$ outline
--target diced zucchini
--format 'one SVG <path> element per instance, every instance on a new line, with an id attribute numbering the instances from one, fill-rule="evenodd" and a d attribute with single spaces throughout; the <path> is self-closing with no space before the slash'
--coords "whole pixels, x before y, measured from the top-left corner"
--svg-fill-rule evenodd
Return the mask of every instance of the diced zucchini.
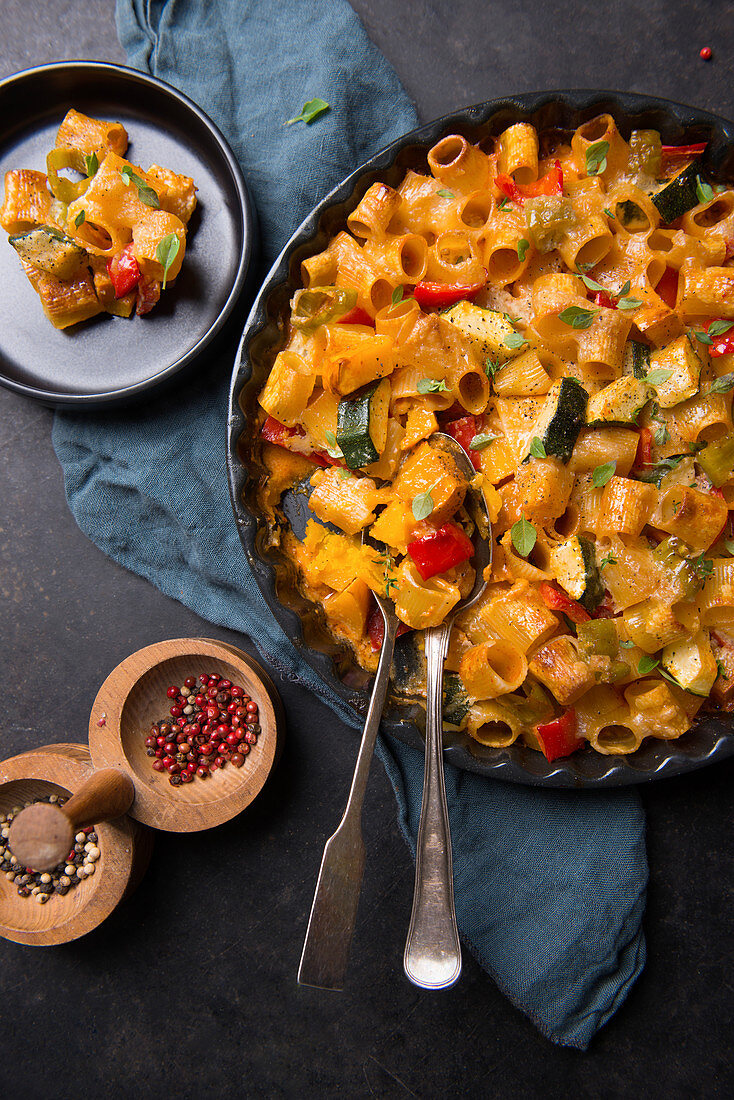
<path id="1" fill-rule="evenodd" d="M 551 550 L 550 557 L 550 566 L 556 580 L 572 598 L 580 603 L 589 611 L 595 609 L 604 598 L 605 591 L 600 579 L 594 544 L 589 540 L 577 536 L 573 536 Z"/>
<path id="2" fill-rule="evenodd" d="M 564 464 L 569 461 L 579 433 L 584 424 L 588 395 L 582 385 L 574 378 L 564 377 L 553 384 L 546 397 L 528 438 L 528 450 L 533 438 L 538 437 L 543 444 L 547 455 L 558 457 Z"/>
<path id="3" fill-rule="evenodd" d="M 661 657 L 661 665 L 685 690 L 700 696 L 708 696 L 718 675 L 718 667 L 708 637 L 704 631 L 699 631 L 695 636 L 670 644 L 663 649 Z"/>
<path id="4" fill-rule="evenodd" d="M 714 486 L 719 488 L 731 477 L 734 466 L 734 431 L 720 439 L 709 443 L 696 455 L 696 459 Z"/>
<path id="5" fill-rule="evenodd" d="M 697 178 L 701 171 L 701 165 L 697 160 L 688 165 L 671 180 L 665 183 L 661 189 L 651 197 L 661 216 L 662 221 L 667 225 L 700 203 L 697 193 Z"/>
<path id="6" fill-rule="evenodd" d="M 446 672 L 444 676 L 443 687 L 443 719 L 444 723 L 457 727 L 461 726 L 470 708 L 471 704 L 460 676 L 456 673 Z"/>
<path id="7" fill-rule="evenodd" d="M 654 178 L 660 175 L 662 160 L 662 151 L 661 138 L 659 132 L 654 130 L 633 130 L 629 139 L 629 152 L 628 171 L 634 175 L 641 174 Z"/>
<path id="8" fill-rule="evenodd" d="M 625 375 L 630 375 L 638 379 L 644 379 L 648 373 L 650 361 L 650 347 L 646 344 L 633 340 L 628 340 L 624 350 L 623 371 Z"/>
<path id="9" fill-rule="evenodd" d="M 612 659 L 617 658 L 619 651 L 619 638 L 614 619 L 591 619 L 587 622 L 578 623 L 576 628 L 580 657 L 585 660 L 595 656 L 606 656 Z"/>
<path id="10" fill-rule="evenodd" d="M 538 196 L 526 200 L 525 207 L 526 223 L 530 236 L 538 251 L 546 253 L 556 249 L 571 228 L 576 226 L 577 218 L 572 205 L 568 199 L 560 196 Z"/>
<path id="11" fill-rule="evenodd" d="M 474 343 L 478 353 L 483 358 L 490 358 L 501 365 L 526 350 L 524 346 L 516 347 L 507 346 L 507 337 L 517 337 L 517 330 L 504 313 L 485 309 L 466 301 L 460 301 L 441 314 L 442 318 L 452 324 Z"/>
<path id="12" fill-rule="evenodd" d="M 701 363 L 690 335 L 683 334 L 665 347 L 653 352 L 650 357 L 650 376 L 654 377 L 654 372 L 659 369 L 671 372 L 663 381 L 649 383 L 654 387 L 659 405 L 664 408 L 669 408 L 692 397 L 698 392 L 700 379 Z"/>
<path id="13" fill-rule="evenodd" d="M 353 394 L 341 399 L 338 406 L 336 439 L 348 468 L 357 469 L 378 461 L 386 445 L 390 392 L 390 380 L 384 379 L 369 384 Z"/>
<path id="14" fill-rule="evenodd" d="M 648 386 L 641 378 L 625 375 L 609 384 L 596 394 L 589 398 L 587 409 L 587 423 L 591 426 L 629 425 L 635 424 L 639 413 L 648 400 Z"/>
<path id="15" fill-rule="evenodd" d="M 9 243 L 15 248 L 22 260 L 62 281 L 68 280 L 77 274 L 87 254 L 81 247 L 55 227 L 48 225 L 41 225 L 22 235 L 9 237 Z"/>
<path id="16" fill-rule="evenodd" d="M 646 214 L 637 204 L 630 200 L 624 200 L 616 204 L 615 213 L 617 219 L 622 226 L 628 230 L 637 231 L 648 229 L 650 223 Z"/>

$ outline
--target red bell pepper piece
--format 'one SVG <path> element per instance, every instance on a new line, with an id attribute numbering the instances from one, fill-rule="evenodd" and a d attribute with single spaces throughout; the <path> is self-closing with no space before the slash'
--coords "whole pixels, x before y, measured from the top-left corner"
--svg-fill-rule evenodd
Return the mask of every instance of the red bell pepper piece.
<path id="1" fill-rule="evenodd" d="M 635 468 L 643 469 L 652 465 L 652 448 L 653 434 L 652 429 L 645 427 L 639 428 L 639 439 L 635 462 Z"/>
<path id="2" fill-rule="evenodd" d="M 526 198 L 541 196 L 563 196 L 563 175 L 560 161 L 556 160 L 553 168 L 540 179 L 528 184 L 520 185 L 516 183 L 512 177 L 506 174 L 500 174 L 495 177 L 495 183 L 499 190 L 519 206 L 523 206 Z"/>
<path id="3" fill-rule="evenodd" d="M 133 245 L 130 244 L 108 262 L 107 269 L 114 288 L 116 298 L 121 298 L 135 288 L 141 280 L 141 272 L 137 261 L 133 253 Z"/>
<path id="4" fill-rule="evenodd" d="M 577 725 L 575 708 L 570 707 L 560 717 L 550 722 L 536 726 L 536 733 L 546 759 L 550 762 L 560 757 L 568 756 L 582 746 L 583 740 L 576 735 Z"/>
<path id="5" fill-rule="evenodd" d="M 268 416 L 261 428 L 260 434 L 266 441 L 298 454 L 321 467 L 326 467 L 330 465 L 343 465 L 340 461 L 332 458 L 324 452 L 318 451 L 312 451 L 309 455 L 288 446 L 288 441 L 294 437 L 303 437 L 305 433 L 302 428 L 286 426 L 271 416 Z"/>
<path id="6" fill-rule="evenodd" d="M 704 152 L 709 142 L 702 142 L 689 145 L 676 146 L 674 145 L 662 145 L 662 152 L 663 157 L 671 158 L 689 156 L 699 156 Z"/>
<path id="7" fill-rule="evenodd" d="M 355 307 L 340 318 L 337 323 L 340 324 L 347 324 L 364 325 L 374 327 L 374 319 L 365 310 L 360 307 Z"/>
<path id="8" fill-rule="evenodd" d="M 381 649 L 384 638 L 384 621 L 380 609 L 375 604 L 369 613 L 367 623 L 367 634 L 370 640 L 371 648 L 373 652 L 377 652 Z M 399 637 L 412 629 L 407 624 L 400 622 L 397 628 L 396 637 Z"/>
<path id="9" fill-rule="evenodd" d="M 595 304 L 606 308 L 617 309 L 617 304 L 611 296 L 605 291 L 600 291 L 593 295 L 592 299 Z"/>
<path id="10" fill-rule="evenodd" d="M 461 527 L 448 522 L 438 529 L 409 543 L 407 548 L 408 552 L 423 580 L 427 580 L 438 574 L 444 573 L 452 567 L 470 559 L 474 554 L 474 545 Z"/>
<path id="11" fill-rule="evenodd" d="M 443 424 L 443 431 L 453 437 L 462 447 L 471 461 L 475 469 L 480 469 L 479 452 L 471 450 L 470 445 L 475 436 L 480 434 L 479 419 L 471 414 Z"/>
<path id="12" fill-rule="evenodd" d="M 417 284 L 414 291 L 414 297 L 421 309 L 443 309 L 463 300 L 471 300 L 486 286 L 486 279 L 480 282 L 466 285 L 443 284 L 424 281 Z"/>
<path id="13" fill-rule="evenodd" d="M 655 288 L 656 293 L 670 309 L 674 309 L 676 304 L 678 287 L 678 271 L 667 266 L 662 276 Z"/>
<path id="14" fill-rule="evenodd" d="M 713 343 L 709 347 L 709 353 L 712 358 L 716 358 L 734 352 L 734 322 L 726 318 L 725 323 L 732 323 L 732 328 L 725 332 L 717 336 L 712 337 Z M 724 320 L 714 318 L 703 327 L 709 334 L 711 325 L 720 320 Z"/>
<path id="15" fill-rule="evenodd" d="M 576 624 L 589 621 L 591 617 L 581 604 L 574 600 L 554 584 L 543 580 L 539 587 L 541 598 L 548 608 L 562 613 L 572 622 Z"/>

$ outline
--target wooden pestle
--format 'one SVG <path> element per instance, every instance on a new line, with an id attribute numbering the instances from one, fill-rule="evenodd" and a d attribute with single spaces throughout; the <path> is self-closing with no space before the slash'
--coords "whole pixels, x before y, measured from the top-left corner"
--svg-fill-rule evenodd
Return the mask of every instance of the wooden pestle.
<path id="1" fill-rule="evenodd" d="M 14 819 L 11 825 L 7 844 L 20 865 L 41 872 L 50 871 L 67 858 L 74 845 L 75 834 L 79 829 L 119 817 L 130 808 L 135 794 L 133 782 L 127 774 L 112 767 L 95 772 L 62 807 L 52 803 L 39 802 L 22 810 Z"/>

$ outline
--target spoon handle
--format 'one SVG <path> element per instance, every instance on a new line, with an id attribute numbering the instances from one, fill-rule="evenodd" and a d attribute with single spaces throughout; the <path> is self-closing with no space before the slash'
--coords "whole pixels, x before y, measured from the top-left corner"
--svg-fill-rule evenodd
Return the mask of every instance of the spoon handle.
<path id="1" fill-rule="evenodd" d="M 443 772 L 442 711 L 443 666 L 447 654 L 451 623 L 450 619 L 442 625 L 425 630 L 425 649 L 427 665 L 427 701 L 426 746 L 423 797 L 417 843 L 414 900 L 404 957 L 404 972 L 414 985 L 431 989 L 447 988 L 457 980 L 461 971 L 461 952 L 454 908 L 452 857 L 450 831 Z"/>
<path id="2" fill-rule="evenodd" d="M 325 989 L 342 990 L 357 913 L 365 862 L 365 850 L 361 823 L 363 802 L 373 753 L 387 692 L 398 621 L 394 613 L 380 606 L 386 626 L 380 657 L 347 804 L 340 824 L 325 846 L 298 973 L 298 983 Z"/>

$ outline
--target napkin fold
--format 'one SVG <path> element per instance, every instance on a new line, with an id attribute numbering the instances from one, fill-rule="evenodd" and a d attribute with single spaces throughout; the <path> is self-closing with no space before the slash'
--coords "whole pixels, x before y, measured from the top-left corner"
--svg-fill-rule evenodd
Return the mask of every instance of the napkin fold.
<path id="1" fill-rule="evenodd" d="M 644 965 L 645 949 L 641 928 L 647 878 L 643 813 L 633 792 L 557 792 L 518 787 L 446 767 L 446 780 L 453 840 L 457 918 L 464 941 L 501 989 L 553 1041 L 584 1049 L 597 1029 L 616 1011 Z M 117 30 L 131 64 L 175 85 L 200 104 L 224 132 L 241 163 L 259 217 L 263 275 L 296 226 L 324 194 L 376 150 L 417 125 L 417 117 L 394 72 L 373 45 L 345 0 L 117 0 Z M 233 347 L 215 353 L 175 394 L 123 412 L 55 415 L 52 441 L 63 470 L 69 507 L 83 532 L 109 556 L 210 620 L 252 636 L 266 662 L 326 700 L 344 722 L 357 727 L 360 720 L 306 667 L 273 618 L 249 572 L 229 504 L 225 466 L 226 395 L 234 356 Z M 423 763 L 421 754 L 386 736 L 377 747 L 396 794 L 400 825 L 414 853 L 421 801 Z M 332 106 L 315 123 L 283 126 L 307 100 L 319 96 Z"/>

